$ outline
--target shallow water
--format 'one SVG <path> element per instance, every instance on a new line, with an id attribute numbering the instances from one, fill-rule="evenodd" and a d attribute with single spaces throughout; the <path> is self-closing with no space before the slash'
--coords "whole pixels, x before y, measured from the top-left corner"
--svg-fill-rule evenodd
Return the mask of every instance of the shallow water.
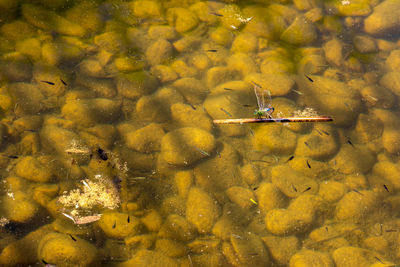
<path id="1" fill-rule="evenodd" d="M 394 266 L 400 262 L 399 178 L 400 124 L 398 104 L 400 93 L 400 42 L 398 36 L 400 22 L 385 15 L 389 12 L 400 16 L 400 5 L 393 0 L 323 1 L 314 0 L 238 1 L 58 1 L 37 0 L 33 1 L 3 1 L 0 5 L 0 119 L 0 171 L 2 182 L 0 206 L 0 266 L 38 266 L 48 264 L 60 266 L 332 266 Z M 325 115 L 333 116 L 333 122 L 242 125 L 214 125 L 213 119 L 252 118 L 257 107 L 256 90 L 274 107 L 273 118 Z"/>

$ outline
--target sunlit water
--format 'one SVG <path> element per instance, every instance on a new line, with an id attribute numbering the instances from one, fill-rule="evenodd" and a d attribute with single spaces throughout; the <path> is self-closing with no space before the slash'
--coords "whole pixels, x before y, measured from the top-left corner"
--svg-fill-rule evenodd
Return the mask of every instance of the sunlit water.
<path id="1" fill-rule="evenodd" d="M 0 266 L 146 266 L 394 266 L 400 259 L 399 181 L 400 123 L 398 105 L 400 90 L 400 54 L 398 34 L 400 27 L 400 3 L 394 0 L 320 1 L 316 0 L 270 1 L 77 1 L 9 1 L 0 2 L 0 51 L 1 55 L 0 92 L 0 167 L 2 186 L 0 208 Z M 268 91 L 272 96 L 258 101 L 273 118 L 328 115 L 333 117 L 334 122 L 242 125 L 214 125 L 213 119 L 252 118 L 258 108 L 255 90 Z"/>

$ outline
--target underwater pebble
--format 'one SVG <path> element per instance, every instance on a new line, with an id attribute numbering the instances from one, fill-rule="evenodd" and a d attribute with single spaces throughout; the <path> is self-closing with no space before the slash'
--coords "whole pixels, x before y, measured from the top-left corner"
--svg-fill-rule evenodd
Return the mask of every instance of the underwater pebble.
<path id="1" fill-rule="evenodd" d="M 130 148 L 143 153 L 149 153 L 160 150 L 161 143 L 161 139 L 165 134 L 163 127 L 159 124 L 152 123 L 148 125 L 135 131 L 129 132 L 124 135 L 126 145 Z"/>
<path id="2" fill-rule="evenodd" d="M 242 238 L 237 238 L 236 236 L 232 235 L 230 239 L 233 249 L 241 265 L 256 266 L 266 266 L 270 265 L 269 254 L 262 241 L 257 235 L 249 232 L 242 236 Z"/>
<path id="3" fill-rule="evenodd" d="M 240 73 L 244 77 L 250 73 L 259 72 L 258 67 L 256 63 L 253 59 L 252 57 L 247 54 L 243 53 L 236 53 L 227 59 L 227 63 L 229 67 L 235 70 Z"/>
<path id="4" fill-rule="evenodd" d="M 190 165 L 201 159 L 207 157 L 207 154 L 211 154 L 215 147 L 215 138 L 209 133 L 199 128 L 191 127 L 185 127 L 172 131 L 168 133 L 162 138 L 161 143 L 161 155 L 166 162 L 173 165 Z"/>
<path id="5" fill-rule="evenodd" d="M 22 265 L 27 266 L 33 262 L 37 262 L 41 260 L 38 257 L 37 249 L 39 243 L 45 235 L 54 231 L 49 223 L 37 229 L 32 231 L 20 239 L 14 242 L 7 244 L 2 250 L 0 256 L 0 264 L 5 266 L 9 266 Z"/>
<path id="6" fill-rule="evenodd" d="M 339 182 L 333 181 L 326 181 L 319 184 L 319 190 L 318 194 L 326 201 L 333 203 L 341 199 L 344 195 L 346 191 L 346 186 L 343 184 Z"/>
<path id="7" fill-rule="evenodd" d="M 176 31 L 179 33 L 183 33 L 193 29 L 193 28 L 197 26 L 199 21 L 198 20 L 197 16 L 193 12 L 188 9 L 177 7 L 179 8 L 169 8 L 167 11 L 166 18 L 168 22 L 171 26 L 174 26 Z"/>
<path id="8" fill-rule="evenodd" d="M 253 82 L 260 85 L 259 92 L 266 90 L 270 91 L 271 96 L 280 96 L 288 94 L 291 90 L 295 84 L 294 80 L 287 75 L 281 75 L 265 73 L 251 73 L 245 77 L 245 81 L 249 83 L 253 84 Z"/>
<path id="9" fill-rule="evenodd" d="M 262 182 L 259 186 L 255 192 L 256 196 L 257 196 L 258 204 L 260 209 L 263 213 L 267 213 L 269 210 L 282 208 L 285 207 L 286 201 L 285 197 L 277 187 L 271 183 Z"/>
<path id="10" fill-rule="evenodd" d="M 140 71 L 136 72 L 133 72 L 125 74 L 118 75 L 116 81 L 118 93 L 127 98 L 132 99 L 136 99 L 141 96 L 150 94 L 154 92 L 157 87 L 157 82 L 155 77 L 144 71 Z"/>
<path id="11" fill-rule="evenodd" d="M 51 262 L 51 264 L 69 266 L 88 266 L 95 263 L 97 260 L 97 251 L 96 247 L 87 241 L 78 237 L 74 237 L 76 241 L 73 240 L 69 235 L 58 233 L 50 233 L 42 238 L 37 249 L 38 253 L 38 258 L 43 259 L 47 262 Z"/>
<path id="12" fill-rule="evenodd" d="M 300 246 L 299 239 L 295 236 L 282 237 L 274 236 L 267 236 L 262 238 L 271 255 L 271 258 L 276 262 L 281 265 L 288 265 L 289 261 L 293 255 L 297 252 Z"/>
<path id="13" fill-rule="evenodd" d="M 180 266 L 177 261 L 171 258 L 164 255 L 164 253 L 143 249 L 136 251 L 133 256 L 130 260 L 120 263 L 119 266 L 124 267 L 134 266 L 141 267 L 153 266 L 156 267 L 178 267 Z"/>
<path id="14" fill-rule="evenodd" d="M 254 136 L 252 140 L 254 150 L 262 151 L 279 154 L 285 154 L 287 155 L 292 154 L 296 146 L 296 134 L 289 130 L 285 127 L 281 125 L 262 125 L 254 130 Z"/>
<path id="15" fill-rule="evenodd" d="M 194 78 L 181 78 L 173 83 L 172 86 L 174 88 L 183 95 L 184 99 L 188 102 L 192 104 L 199 104 L 203 102 L 205 97 L 207 96 L 208 91 L 204 84 L 199 80 Z"/>
<path id="16" fill-rule="evenodd" d="M 375 41 L 372 37 L 364 35 L 356 35 L 353 40 L 354 45 L 357 51 L 361 53 L 370 53 L 377 52 L 377 46 Z"/>
<path id="17" fill-rule="evenodd" d="M 186 170 L 184 171 L 180 171 L 175 173 L 174 178 L 175 185 L 178 191 L 179 196 L 183 198 L 186 198 L 193 183 L 194 177 L 193 172 L 190 170 Z"/>
<path id="18" fill-rule="evenodd" d="M 50 11 L 35 5 L 29 4 L 23 4 L 22 7 L 22 14 L 25 19 L 30 23 L 35 26 L 43 30 L 49 31 L 53 31 L 60 34 L 67 35 L 77 36 L 81 37 L 85 35 L 86 33 L 85 29 L 78 24 L 76 24 L 58 15 L 54 12 Z"/>
<path id="19" fill-rule="evenodd" d="M 337 154 L 330 162 L 332 168 L 337 171 L 341 173 L 348 174 L 361 172 L 359 173 L 367 173 L 371 169 L 373 165 L 376 161 L 376 156 L 370 149 L 363 145 L 358 145 L 354 147 L 349 144 L 345 144 L 347 145 L 343 145 Z"/>
<path id="20" fill-rule="evenodd" d="M 15 100 L 14 101 L 18 104 L 18 108 L 24 113 L 30 114 L 34 114 L 40 111 L 43 107 L 42 102 L 45 98 L 38 86 L 33 84 L 19 82 L 21 83 L 11 83 L 7 85 L 8 90 Z"/>
<path id="21" fill-rule="evenodd" d="M 169 66 L 163 65 L 157 65 L 153 67 L 152 66 L 151 71 L 152 75 L 155 77 L 162 83 L 172 82 L 176 80 L 178 77 L 177 73 Z"/>
<path id="22" fill-rule="evenodd" d="M 357 121 L 355 129 L 355 132 L 357 139 L 363 143 L 367 143 L 372 141 L 378 138 L 382 135 L 383 129 L 383 125 L 381 121 L 375 117 L 368 115 L 364 114 L 360 114 Z"/>
<path id="23" fill-rule="evenodd" d="M 150 45 L 146 51 L 146 57 L 149 64 L 153 66 L 165 63 L 169 60 L 171 59 L 173 50 L 172 45 L 170 42 L 164 39 L 159 39 L 156 41 L 151 45 Z"/>
<path id="24" fill-rule="evenodd" d="M 195 109 L 191 106 L 186 104 L 180 103 L 176 103 L 171 106 L 171 116 L 173 120 L 183 127 L 197 127 L 205 130 L 211 132 L 213 129 L 213 125 L 212 121 L 204 109 L 200 108 Z"/>
<path id="25" fill-rule="evenodd" d="M 207 192 L 200 188 L 196 187 L 192 187 L 189 192 L 186 204 L 186 217 L 188 221 L 194 225 L 200 233 L 206 233 L 210 232 L 213 226 L 218 218 L 220 214 L 220 210 L 216 202 Z"/>
<path id="26" fill-rule="evenodd" d="M 297 16 L 290 26 L 284 31 L 280 37 L 280 39 L 294 45 L 305 45 L 309 44 L 313 42 L 317 39 L 317 35 L 316 28 L 313 23 L 303 16 Z"/>
<path id="27" fill-rule="evenodd" d="M 222 83 L 233 80 L 236 80 L 238 75 L 237 71 L 230 67 L 220 66 L 209 68 L 206 74 L 206 81 L 208 88 L 212 88 Z"/>
<path id="28" fill-rule="evenodd" d="M 249 209 L 253 206 L 257 204 L 253 203 L 256 202 L 254 193 L 250 190 L 246 188 L 235 186 L 236 187 L 231 187 L 226 190 L 226 193 L 228 197 L 231 201 L 235 203 L 241 208 L 245 209 Z"/>
<path id="29" fill-rule="evenodd" d="M 329 254 L 327 253 L 311 250 L 304 249 L 294 255 L 290 258 L 289 266 L 292 267 L 310 266 L 321 267 L 331 267 L 335 266 Z"/>
<path id="30" fill-rule="evenodd" d="M 25 193 L 20 191 L 16 191 L 8 195 L 3 196 L 1 203 L 2 205 L 1 209 L 4 216 L 8 219 L 13 222 L 20 223 L 26 223 L 30 221 L 36 214 L 39 210 L 39 208 L 32 198 Z"/>
<path id="31" fill-rule="evenodd" d="M 336 215 L 337 219 L 355 222 L 360 222 L 360 220 L 364 219 L 365 215 L 370 214 L 378 204 L 378 200 L 376 195 L 373 191 L 361 190 L 357 192 L 355 191 L 351 191 L 346 194 L 338 203 L 336 207 Z"/>
<path id="32" fill-rule="evenodd" d="M 139 233 L 140 220 L 134 216 L 122 213 L 112 212 L 106 212 L 108 213 L 103 213 L 100 219 L 97 223 L 99 227 L 104 233 L 107 236 L 111 238 L 118 238 L 120 239 L 131 235 L 135 235 Z M 129 215 L 130 221 L 127 220 Z"/>
<path id="33" fill-rule="evenodd" d="M 196 228 L 194 225 L 181 216 L 176 214 L 170 214 L 166 219 L 161 228 L 158 234 L 160 237 L 173 239 L 186 242 L 194 239 L 197 233 Z"/>
<path id="34" fill-rule="evenodd" d="M 340 267 L 363 266 L 374 266 L 371 264 L 379 262 L 376 258 L 376 252 L 357 247 L 349 246 L 343 246 L 333 251 L 332 255 L 335 265 Z"/>
<path id="35" fill-rule="evenodd" d="M 395 32 L 400 25 L 400 2 L 396 1 L 386 0 L 381 2 L 376 6 L 374 8 L 372 14 L 367 17 L 364 21 L 364 32 L 374 35 L 383 35 Z M 386 14 L 392 14 L 389 16 Z"/>
<path id="36" fill-rule="evenodd" d="M 379 162 L 378 162 L 373 166 L 372 173 L 378 176 L 383 178 L 388 181 L 393 185 L 396 190 L 400 189 L 400 179 L 399 181 L 400 173 L 400 168 L 397 163 L 393 163 L 389 161 L 381 161 Z"/>
<path id="37" fill-rule="evenodd" d="M 156 232 L 161 228 L 162 222 L 162 218 L 160 214 L 155 210 L 149 210 L 147 214 L 141 218 L 140 219 L 140 220 L 143 224 L 149 231 Z"/>
<path id="38" fill-rule="evenodd" d="M 163 252 L 161 253 L 164 255 L 170 257 L 181 257 L 186 255 L 187 253 L 187 247 L 183 243 L 168 239 L 157 239 L 155 245 L 155 251 Z"/>
<path id="39" fill-rule="evenodd" d="M 237 175 L 239 171 L 238 169 L 239 163 L 238 152 L 230 145 L 224 142 L 222 146 L 218 148 L 218 155 L 211 158 L 196 165 L 194 169 L 195 181 L 197 185 L 205 189 L 210 192 L 224 191 L 230 187 L 239 185 L 240 181 Z"/>
<path id="40" fill-rule="evenodd" d="M 233 41 L 232 45 L 231 46 L 231 51 L 235 53 L 249 53 L 256 52 L 256 51 L 258 47 L 258 42 L 257 37 L 250 33 L 244 33 L 238 34 Z"/>
<path id="41" fill-rule="evenodd" d="M 139 1 L 131 1 L 130 4 L 130 9 L 132 10 L 134 15 L 140 18 L 149 18 L 154 17 L 158 18 L 161 17 L 162 13 L 162 8 L 160 4 L 156 1 L 141 0 Z"/>
<path id="42" fill-rule="evenodd" d="M 35 158 L 31 156 L 25 156 L 19 160 L 16 166 L 15 165 L 15 170 L 17 175 L 31 181 L 45 183 L 50 181 L 52 177 L 52 173 L 43 165 Z"/>
<path id="43" fill-rule="evenodd" d="M 103 122 L 108 123 L 106 122 L 116 121 L 120 115 L 121 111 L 121 103 L 120 101 L 105 99 L 107 98 L 95 98 L 93 99 L 89 99 L 75 100 L 67 101 L 62 108 L 61 112 L 64 117 L 68 119 L 76 122 L 80 124 L 80 125 L 91 126 L 97 123 Z"/>
<path id="44" fill-rule="evenodd" d="M 335 135 L 332 134 L 328 135 L 324 134 L 320 134 L 316 131 L 312 131 L 310 134 L 301 136 L 297 140 L 297 144 L 295 154 L 300 156 L 307 157 L 318 160 L 327 159 L 333 156 L 337 152 L 339 148 Z"/>

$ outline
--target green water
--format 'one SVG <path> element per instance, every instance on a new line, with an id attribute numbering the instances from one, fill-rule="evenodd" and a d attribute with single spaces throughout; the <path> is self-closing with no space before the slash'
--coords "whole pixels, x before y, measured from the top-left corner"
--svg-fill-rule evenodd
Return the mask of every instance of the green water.
<path id="1" fill-rule="evenodd" d="M 372 0 L 326 1 L 318 0 L 198 1 L 77 1 L 61 0 L 0 1 L 0 170 L 2 185 L 0 193 L 0 266 L 37 266 L 51 264 L 60 266 L 394 266 L 400 262 L 399 178 L 400 126 L 398 103 L 400 94 L 399 3 L 393 0 Z M 269 124 L 219 125 L 212 123 L 217 119 L 252 118 L 258 108 L 255 89 L 274 107 L 273 118 L 331 116 L 334 122 Z"/>

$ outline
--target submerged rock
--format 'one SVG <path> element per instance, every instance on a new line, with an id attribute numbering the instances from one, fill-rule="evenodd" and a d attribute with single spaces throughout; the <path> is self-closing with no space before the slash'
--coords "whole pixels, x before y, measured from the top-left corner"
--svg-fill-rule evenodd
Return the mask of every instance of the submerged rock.
<path id="1" fill-rule="evenodd" d="M 395 33 L 400 25 L 400 1 L 386 0 L 383 1 L 373 9 L 373 13 L 365 19 L 364 24 L 364 29 L 367 33 L 375 35 L 383 35 L 393 33 Z"/>

